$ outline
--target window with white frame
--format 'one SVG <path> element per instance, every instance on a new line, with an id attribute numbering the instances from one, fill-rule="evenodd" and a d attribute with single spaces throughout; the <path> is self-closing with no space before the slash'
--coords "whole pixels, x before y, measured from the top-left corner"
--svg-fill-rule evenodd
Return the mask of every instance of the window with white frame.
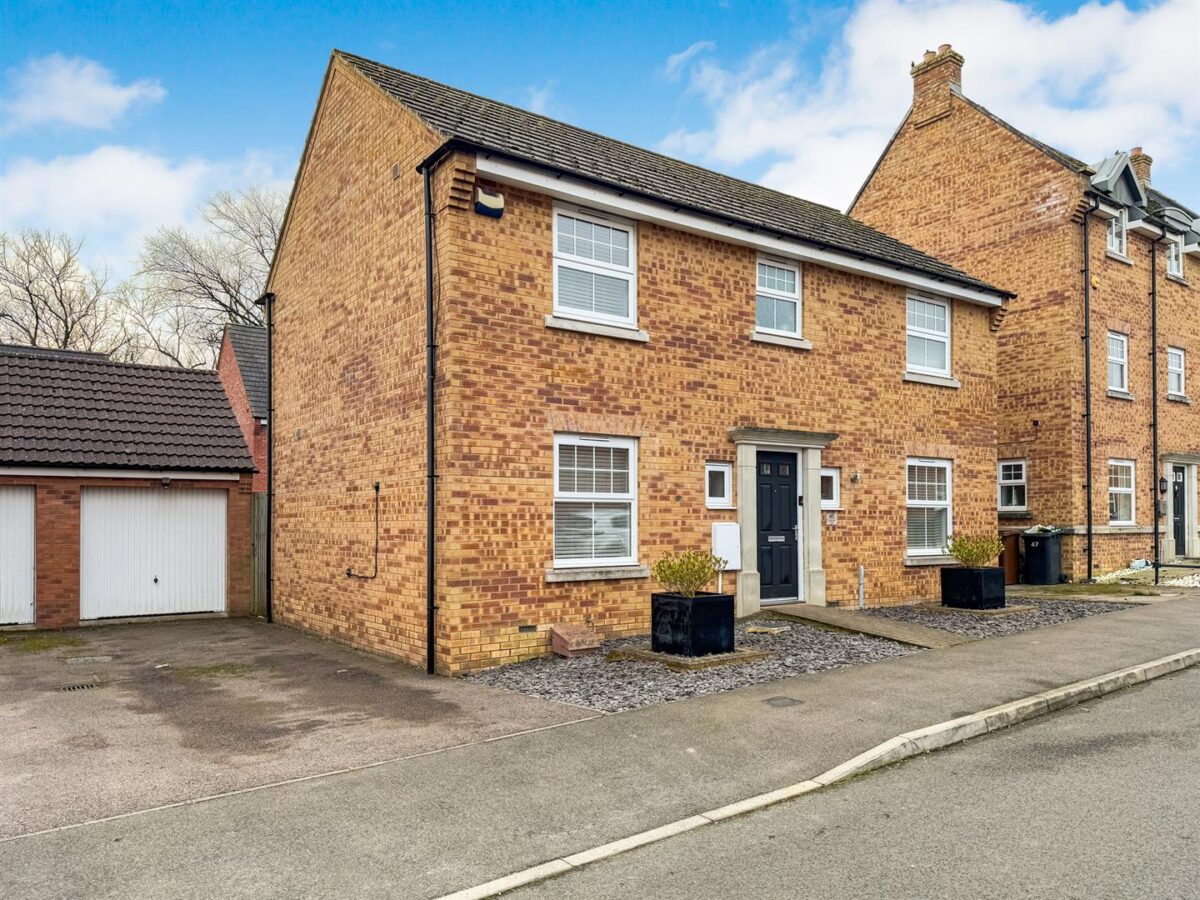
<path id="1" fill-rule="evenodd" d="M 841 509 L 840 496 L 840 468 L 821 468 L 820 475 L 821 509 L 836 510 Z"/>
<path id="2" fill-rule="evenodd" d="M 1127 393 L 1129 389 L 1128 366 L 1128 336 L 1117 332 L 1109 332 L 1107 338 L 1107 353 L 1108 389 Z"/>
<path id="3" fill-rule="evenodd" d="M 1186 354 L 1182 348 L 1168 347 L 1167 352 L 1168 394 L 1176 396 L 1186 396 Z"/>
<path id="4" fill-rule="evenodd" d="M 609 219 L 569 209 L 556 209 L 554 215 L 554 311 L 556 315 L 608 324 L 636 326 L 636 237 L 633 224 L 623 220 Z"/>
<path id="5" fill-rule="evenodd" d="M 920 373 L 946 376 L 950 375 L 950 306 L 948 302 L 909 295 L 907 299 L 907 367 L 909 371 Z"/>
<path id="6" fill-rule="evenodd" d="M 759 260 L 757 264 L 756 289 L 756 330 L 769 333 L 798 337 L 801 332 L 801 279 L 799 266 L 771 260 Z"/>
<path id="7" fill-rule="evenodd" d="M 1107 233 L 1107 247 L 1108 251 L 1123 257 L 1127 255 L 1127 235 L 1128 215 L 1126 210 L 1122 209 L 1118 215 L 1108 220 Z"/>
<path id="8" fill-rule="evenodd" d="M 951 463 L 947 460 L 925 459 L 909 459 L 907 463 L 906 489 L 907 493 L 907 551 L 909 555 L 936 555 L 944 553 L 951 530 L 952 514 Z"/>
<path id="9" fill-rule="evenodd" d="M 1179 278 L 1183 278 L 1183 259 L 1184 237 L 1182 234 L 1172 235 L 1167 247 L 1167 261 L 1166 266 L 1168 274 Z"/>
<path id="10" fill-rule="evenodd" d="M 1109 503 L 1110 525 L 1135 525 L 1135 463 L 1129 460 L 1109 460 Z"/>
<path id="11" fill-rule="evenodd" d="M 732 478 L 732 464 L 724 462 L 711 462 L 706 464 L 705 471 L 706 497 L 706 507 L 712 509 L 733 509 Z"/>
<path id="12" fill-rule="evenodd" d="M 1023 511 L 1027 509 L 1027 465 L 1025 460 L 1000 460 L 998 466 L 998 509 L 1006 511 Z"/>
<path id="13" fill-rule="evenodd" d="M 632 565 L 636 563 L 637 484 L 637 441 L 625 438 L 575 435 L 556 435 L 554 439 L 555 462 L 554 483 L 554 566 L 561 567 Z"/>

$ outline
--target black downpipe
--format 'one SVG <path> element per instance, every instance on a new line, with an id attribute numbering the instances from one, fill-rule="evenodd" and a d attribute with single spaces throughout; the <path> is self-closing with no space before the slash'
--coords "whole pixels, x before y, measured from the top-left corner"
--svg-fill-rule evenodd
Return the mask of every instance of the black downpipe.
<path id="1" fill-rule="evenodd" d="M 436 349 L 435 336 L 434 239 L 435 217 L 432 196 L 432 177 L 436 161 L 421 166 L 420 171 L 423 178 L 425 225 L 426 362 L 427 374 L 426 399 L 426 467 L 427 471 L 426 522 L 426 577 L 427 623 L 426 672 L 434 675 L 436 646 L 435 633 L 436 610 L 435 579 L 435 539 L 436 535 L 435 492 L 436 478 L 435 433 Z"/>
<path id="2" fill-rule="evenodd" d="M 1158 376 L 1158 308 L 1157 285 L 1157 248 L 1162 236 L 1152 242 L 1150 248 L 1151 280 L 1150 298 L 1151 308 L 1151 344 L 1150 357 L 1152 377 L 1152 468 L 1150 482 L 1153 516 L 1153 543 L 1155 584 L 1160 584 L 1161 548 L 1160 526 L 1161 512 L 1161 504 L 1158 492 L 1158 472 L 1161 467 L 1159 456 L 1159 399 Z"/>
<path id="3" fill-rule="evenodd" d="M 267 329 L 267 381 L 268 403 L 267 493 L 266 526 L 266 619 L 268 623 L 273 622 L 273 515 L 275 495 L 274 472 L 275 412 L 273 385 L 273 333 L 274 327 L 273 304 L 275 300 L 275 293 L 267 292 L 260 297 L 260 302 L 264 309 Z"/>
<path id="4" fill-rule="evenodd" d="M 1092 355 L 1091 326 L 1091 287 L 1089 221 L 1091 214 L 1099 208 L 1099 200 L 1093 197 L 1093 206 L 1084 212 L 1082 224 L 1083 234 L 1083 247 L 1084 331 L 1085 395 L 1086 443 L 1085 457 L 1086 461 L 1087 553 L 1087 583 L 1094 581 L 1094 541 L 1093 454 L 1093 416 L 1091 359 Z"/>

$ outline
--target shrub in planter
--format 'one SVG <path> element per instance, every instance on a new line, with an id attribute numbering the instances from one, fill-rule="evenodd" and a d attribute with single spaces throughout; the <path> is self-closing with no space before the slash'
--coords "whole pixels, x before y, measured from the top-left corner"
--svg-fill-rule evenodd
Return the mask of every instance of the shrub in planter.
<path id="1" fill-rule="evenodd" d="M 971 609 L 996 609 L 1005 607 L 1004 569 L 993 564 L 1003 549 L 1002 541 L 997 535 L 980 535 L 956 535 L 951 538 L 946 549 L 959 562 L 961 567 L 945 567 L 941 569 L 941 583 L 942 605 L 947 607 Z"/>
<path id="2" fill-rule="evenodd" d="M 723 571 L 726 561 L 708 552 L 686 551 L 662 557 L 653 567 L 653 575 L 665 591 L 652 593 L 651 625 L 652 651 L 697 656 L 715 653 L 733 652 L 734 647 L 734 598 L 730 594 L 706 592 L 702 590 Z"/>

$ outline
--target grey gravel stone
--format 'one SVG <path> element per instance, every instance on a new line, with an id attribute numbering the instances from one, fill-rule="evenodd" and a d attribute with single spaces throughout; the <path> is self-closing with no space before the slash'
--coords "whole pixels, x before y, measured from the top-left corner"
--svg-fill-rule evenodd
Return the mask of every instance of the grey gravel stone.
<path id="1" fill-rule="evenodd" d="M 756 662 L 685 672 L 673 672 L 661 664 L 636 661 L 608 661 L 605 654 L 614 649 L 650 646 L 648 635 L 606 642 L 595 655 L 572 658 L 545 657 L 466 676 L 470 679 L 512 691 L 606 712 L 618 712 L 658 703 L 684 699 L 793 676 L 893 658 L 920 651 L 914 647 L 880 638 L 822 630 L 799 623 L 760 619 L 736 626 L 735 643 L 738 648 L 771 650 L 772 656 Z M 747 633 L 749 624 L 789 625 L 787 630 L 777 634 Z"/>
<path id="2" fill-rule="evenodd" d="M 1032 609 L 1004 615 L 983 615 L 966 611 L 932 611 L 903 606 L 863 610 L 867 614 L 917 624 L 981 638 L 997 637 L 1094 615 L 1109 613 L 1128 608 L 1130 604 L 1111 603 L 1095 601 L 1041 600 L 1008 597 L 1008 605 L 1029 605 Z"/>

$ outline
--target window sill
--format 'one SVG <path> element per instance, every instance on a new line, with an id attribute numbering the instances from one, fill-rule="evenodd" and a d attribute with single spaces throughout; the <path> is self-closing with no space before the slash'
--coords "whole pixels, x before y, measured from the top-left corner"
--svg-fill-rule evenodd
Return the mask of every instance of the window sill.
<path id="1" fill-rule="evenodd" d="M 905 556 L 904 563 L 905 567 L 928 567 L 937 566 L 956 565 L 957 561 L 954 557 L 947 555 L 932 555 L 912 556 Z"/>
<path id="2" fill-rule="evenodd" d="M 1107 397 L 1125 401 L 1132 401 L 1135 399 L 1133 394 L 1129 392 L 1109 388 L 1107 391 Z"/>
<path id="3" fill-rule="evenodd" d="M 1107 258 L 1130 266 L 1134 264 L 1130 258 L 1124 255 L 1108 250 L 1106 253 Z"/>
<path id="4" fill-rule="evenodd" d="M 1113 531 L 1110 533 L 1119 533 L 1126 531 L 1134 534 L 1139 527 L 1136 522 L 1114 522 L 1110 521 L 1107 526 Z"/>
<path id="5" fill-rule="evenodd" d="M 961 383 L 957 379 L 952 377 L 935 375 L 906 371 L 902 379 L 907 382 L 917 383 L 957 389 L 961 387 Z"/>
<path id="6" fill-rule="evenodd" d="M 998 518 L 1005 520 L 1031 520 L 1034 518 L 1032 512 L 1028 510 L 1010 510 L 1000 509 L 998 512 Z"/>
<path id="7" fill-rule="evenodd" d="M 585 581 L 635 579 L 644 579 L 650 576 L 650 568 L 641 564 L 633 566 L 603 567 L 558 568 L 548 566 L 545 570 L 545 582 L 550 583 L 578 582 Z"/>
<path id="8" fill-rule="evenodd" d="M 649 336 L 647 332 L 632 327 L 606 324 L 565 318 L 553 315 L 546 315 L 544 321 L 545 327 L 550 328 L 640 342 L 649 342 Z"/>
<path id="9" fill-rule="evenodd" d="M 802 350 L 812 350 L 812 345 L 811 341 L 798 337 L 790 337 L 757 331 L 753 331 L 749 337 L 753 341 L 787 347 Z"/>
<path id="10" fill-rule="evenodd" d="M 1168 393 L 1167 401 L 1190 405 L 1191 403 L 1190 399 L 1185 395 Z"/>
<path id="11" fill-rule="evenodd" d="M 736 506 L 732 505 L 716 505 L 706 504 L 706 509 L 712 511 L 732 511 L 736 510 Z"/>
<path id="12" fill-rule="evenodd" d="M 1184 276 L 1168 273 L 1166 275 L 1167 280 L 1179 284 L 1190 287 L 1190 283 Z"/>

